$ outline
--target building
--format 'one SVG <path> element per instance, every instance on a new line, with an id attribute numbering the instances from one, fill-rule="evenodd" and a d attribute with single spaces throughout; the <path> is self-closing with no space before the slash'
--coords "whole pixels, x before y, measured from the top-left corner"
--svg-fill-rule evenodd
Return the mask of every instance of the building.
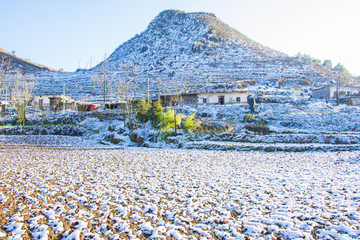
<path id="1" fill-rule="evenodd" d="M 8 104 L 8 102 L 6 101 L 0 101 L 0 113 L 4 113 L 6 111 L 6 107 Z"/>
<path id="2" fill-rule="evenodd" d="M 188 105 L 205 105 L 203 104 L 212 105 L 238 104 L 246 105 L 247 101 L 248 91 L 233 90 L 229 91 L 223 91 L 219 91 L 190 93 L 178 95 L 166 94 L 160 95 L 158 98 L 164 106 L 170 106 L 175 104 L 173 103 Z"/>
<path id="3" fill-rule="evenodd" d="M 66 110 L 67 109 L 77 110 L 76 104 L 75 100 L 71 99 L 71 97 L 66 97 L 62 95 L 54 95 L 56 96 L 49 97 L 49 107 L 51 111 L 64 110 L 64 106 Z"/>
<path id="4" fill-rule="evenodd" d="M 171 106 L 175 104 L 175 103 L 180 104 L 191 105 L 195 105 L 198 103 L 197 94 L 193 93 L 189 94 L 183 94 L 179 95 L 165 94 L 158 96 L 158 100 L 161 100 L 161 103 L 165 106 Z"/>
<path id="5" fill-rule="evenodd" d="M 53 98 L 60 97 L 60 98 L 64 95 L 60 94 L 46 94 L 42 95 L 34 95 L 33 98 L 33 104 L 37 106 L 44 107 L 49 107 L 50 105 L 50 99 Z"/>
<path id="6" fill-rule="evenodd" d="M 355 95 L 351 95 L 349 99 L 349 105 L 360 106 L 360 94 L 353 94 Z"/>
<path id="7" fill-rule="evenodd" d="M 319 99 L 325 99 L 329 100 L 330 99 L 336 99 L 337 97 L 341 98 L 342 97 L 349 96 L 353 94 L 359 94 L 360 92 L 360 87 L 348 86 L 342 86 L 338 87 L 335 85 L 331 85 L 333 86 L 328 86 L 317 89 L 312 90 L 312 98 Z M 337 94 L 338 91 L 338 96 Z"/>
<path id="8" fill-rule="evenodd" d="M 83 102 L 77 102 L 76 105 L 76 109 L 79 111 L 91 111 L 95 110 L 99 108 L 99 105 L 91 103 Z"/>
<path id="9" fill-rule="evenodd" d="M 197 96 L 198 102 L 196 103 L 200 105 L 207 104 L 223 105 L 226 104 L 240 104 L 244 105 L 247 104 L 248 91 L 235 90 L 227 92 L 223 91 L 216 92 L 198 93 Z"/>
<path id="10" fill-rule="evenodd" d="M 0 100 L 7 100 L 11 97 L 10 96 L 9 92 L 7 88 L 0 88 Z"/>

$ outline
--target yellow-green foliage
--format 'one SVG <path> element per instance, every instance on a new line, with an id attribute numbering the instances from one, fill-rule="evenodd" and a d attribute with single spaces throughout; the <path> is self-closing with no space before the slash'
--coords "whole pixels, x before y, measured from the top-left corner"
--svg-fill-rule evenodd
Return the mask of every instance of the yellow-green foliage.
<path id="1" fill-rule="evenodd" d="M 161 123 L 161 129 L 166 131 L 172 128 L 175 128 L 175 123 L 174 112 L 175 114 L 174 110 L 170 109 L 167 109 L 166 113 L 164 115 L 164 120 L 162 125 Z M 186 117 L 182 114 L 176 114 L 176 123 L 177 127 L 180 126 L 182 118 Z"/>
<path id="2" fill-rule="evenodd" d="M 147 114 L 149 119 L 151 122 L 152 126 L 155 126 L 153 127 L 158 128 L 162 123 L 164 119 L 163 112 L 163 108 L 160 102 L 158 101 L 156 104 L 149 109 Z"/>
<path id="3" fill-rule="evenodd" d="M 197 129 L 199 126 L 200 128 L 201 123 L 200 121 L 196 121 L 194 120 L 195 114 L 195 113 L 191 115 L 187 117 L 186 116 L 186 120 L 183 126 L 183 129 L 187 132 L 193 131 Z"/>
<path id="4" fill-rule="evenodd" d="M 149 104 L 145 98 L 142 98 L 138 103 L 136 107 L 136 116 L 140 122 L 145 123 L 148 121 L 148 112 L 151 106 L 151 105 L 150 101 Z"/>
<path id="5" fill-rule="evenodd" d="M 170 133 L 171 129 L 175 129 L 175 117 L 174 119 L 175 111 L 172 109 L 167 109 L 165 113 L 163 112 L 163 108 L 159 102 L 158 102 L 148 110 L 147 115 L 152 124 L 152 126 L 165 132 Z M 188 133 L 195 130 L 200 127 L 201 123 L 200 121 L 196 121 L 194 120 L 195 116 L 195 113 L 189 116 L 185 116 L 184 114 L 179 113 L 177 114 L 176 115 L 176 128 L 178 129 L 182 128 Z M 186 119 L 185 122 L 181 120 Z M 183 124 L 181 123 L 184 122 Z"/>
<path id="6" fill-rule="evenodd" d="M 244 122 L 254 122 L 255 120 L 255 115 L 250 113 L 246 113 L 244 117 Z"/>

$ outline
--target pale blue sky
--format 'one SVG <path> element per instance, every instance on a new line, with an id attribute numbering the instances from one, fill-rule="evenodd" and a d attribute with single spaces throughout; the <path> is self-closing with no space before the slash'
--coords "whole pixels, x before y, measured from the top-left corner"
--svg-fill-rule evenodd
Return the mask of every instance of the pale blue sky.
<path id="1" fill-rule="evenodd" d="M 144 31 L 151 20 L 162 11 L 168 9 L 179 9 L 188 12 L 201 11 L 215 13 L 218 18 L 259 43 L 292 56 L 299 52 L 308 54 L 321 60 L 330 59 L 334 65 L 340 62 L 353 74 L 360 75 L 360 66 L 359 62 L 360 50 L 360 0 L 215 0 L 134 0 L 130 1 L 114 0 L 0 0 L 0 15 L 1 29 L 0 46 L 8 51 L 14 50 L 17 56 L 31 60 L 56 69 L 62 68 L 67 71 L 94 66 L 103 59 L 105 52 L 108 56 L 121 44 L 135 35 Z"/>

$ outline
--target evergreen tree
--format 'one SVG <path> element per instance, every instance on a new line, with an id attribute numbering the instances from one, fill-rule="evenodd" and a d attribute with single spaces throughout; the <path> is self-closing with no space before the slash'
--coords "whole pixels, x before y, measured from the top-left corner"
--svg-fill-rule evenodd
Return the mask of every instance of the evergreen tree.
<path id="1" fill-rule="evenodd" d="M 328 69 L 332 69 L 332 64 L 331 60 L 325 60 L 323 63 L 323 67 L 327 68 Z"/>
<path id="2" fill-rule="evenodd" d="M 188 134 L 191 131 L 193 131 L 200 126 L 201 122 L 196 122 L 194 119 L 194 118 L 196 114 L 197 113 L 193 113 L 193 114 L 187 117 L 185 122 L 183 126 L 183 128 Z"/>
<path id="3" fill-rule="evenodd" d="M 166 112 L 164 115 L 164 120 L 161 125 L 161 129 L 167 131 L 173 128 L 174 130 L 180 126 L 182 118 L 186 117 L 182 114 L 175 114 L 175 110 L 169 109 L 168 108 Z M 178 133 L 174 132 L 175 135 Z"/>
<path id="4" fill-rule="evenodd" d="M 136 107 L 136 116 L 139 121 L 144 125 L 149 120 L 148 116 L 148 112 L 151 106 L 151 103 L 146 101 L 145 97 L 144 99 L 143 97 L 138 103 Z"/>
<path id="5" fill-rule="evenodd" d="M 340 63 L 338 64 L 332 69 L 340 73 L 341 74 L 343 74 L 347 76 L 351 76 L 350 72 L 341 64 Z"/>
<path id="6" fill-rule="evenodd" d="M 153 127 L 158 128 L 159 128 L 159 125 L 163 122 L 164 118 L 163 113 L 163 108 L 159 101 L 157 103 L 150 108 L 149 109 L 147 114 L 149 119 L 150 120 Z"/>

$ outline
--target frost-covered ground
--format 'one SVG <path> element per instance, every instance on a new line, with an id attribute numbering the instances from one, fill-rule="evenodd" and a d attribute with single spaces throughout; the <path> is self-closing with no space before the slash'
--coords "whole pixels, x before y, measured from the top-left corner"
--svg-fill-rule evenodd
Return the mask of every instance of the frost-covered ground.
<path id="1" fill-rule="evenodd" d="M 360 152 L 302 153 L 229 152 L 188 150 L 93 150 L 2 147 L 0 151 L 0 226 L 0 239 L 7 239 L 146 239 L 348 239 L 358 239 L 360 235 Z"/>
<path id="2" fill-rule="evenodd" d="M 219 120 L 233 124 L 235 129 L 231 132 L 216 134 L 207 134 L 201 136 L 194 142 L 189 142 L 183 145 L 188 148 L 195 148 L 219 150 L 238 150 L 242 151 L 247 150 L 284 151 L 346 151 L 360 150 L 360 110 L 359 106 L 338 105 L 330 104 L 320 101 L 306 101 L 302 103 L 293 104 L 285 103 L 281 104 L 277 103 L 257 104 L 258 111 L 255 115 L 256 119 L 265 121 L 267 126 L 271 132 L 267 135 L 260 135 L 248 131 L 243 127 L 247 124 L 258 124 L 260 123 L 243 122 L 244 117 L 249 111 L 247 106 L 232 105 L 228 106 L 200 106 L 196 108 L 186 108 L 186 112 L 196 112 L 198 116 L 215 121 Z"/>
<path id="3" fill-rule="evenodd" d="M 360 150 L 360 106 L 350 106 L 343 104 L 338 106 L 320 101 L 301 101 L 301 103 L 264 103 L 257 106 L 258 111 L 255 115 L 255 122 L 245 122 L 244 118 L 249 111 L 248 106 L 236 105 L 204 105 L 179 107 L 178 111 L 188 116 L 194 113 L 200 121 L 218 126 L 233 126 L 229 132 L 194 134 L 187 134 L 181 131 L 178 136 L 165 139 L 161 138 L 161 132 L 151 127 L 150 121 L 144 126 L 138 125 L 138 129 L 130 130 L 124 126 L 120 112 L 116 111 L 103 110 L 87 113 L 70 112 L 58 113 L 44 113 L 40 118 L 38 114 L 29 114 L 29 120 L 33 125 L 40 124 L 72 124 L 67 126 L 49 126 L 3 129 L 0 138 L 0 143 L 37 146 L 54 146 L 82 148 L 119 148 L 141 146 L 156 148 L 176 148 L 248 151 L 254 150 L 267 151 L 349 151 Z M 266 123 L 271 134 L 263 135 L 247 130 L 245 125 Z M 3 125 L 8 124 L 11 119 L 3 120 Z M 43 133 L 48 136 L 36 136 Z M 77 136 L 71 138 L 66 135 Z"/>
<path id="4" fill-rule="evenodd" d="M 13 146 L 26 148 L 41 147 L 53 148 L 78 149 L 100 149 L 107 148 L 105 149 L 113 148 L 115 149 L 124 148 L 123 146 L 111 145 L 104 145 L 99 143 L 97 139 L 90 139 L 82 137 L 69 136 L 53 135 L 0 135 L 0 148 L 5 147 L 15 147 Z"/>

